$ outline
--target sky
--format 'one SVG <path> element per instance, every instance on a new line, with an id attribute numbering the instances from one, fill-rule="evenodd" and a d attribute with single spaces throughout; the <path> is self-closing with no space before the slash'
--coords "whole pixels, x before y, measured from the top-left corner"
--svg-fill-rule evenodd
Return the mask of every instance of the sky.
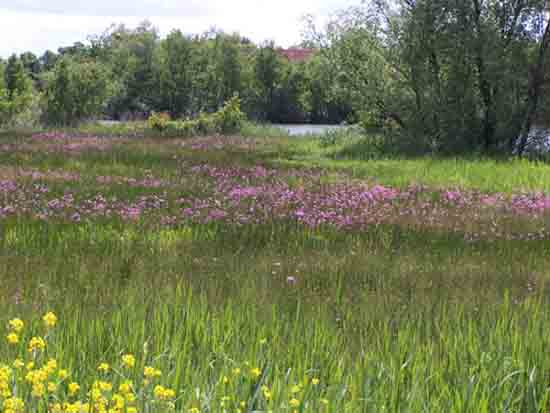
<path id="1" fill-rule="evenodd" d="M 278 45 L 285 47 L 298 43 L 303 26 L 300 19 L 306 14 L 313 14 L 321 25 L 333 11 L 355 4 L 360 0 L 90 0 L 0 0 L 0 56 L 6 57 L 13 53 L 21 53 L 28 50 L 40 56 L 46 50 L 56 51 L 61 46 L 68 46 L 77 41 L 85 41 L 89 35 L 100 34 L 113 23 L 123 23 L 129 27 L 134 27 L 144 20 L 149 20 L 164 35 L 175 29 L 180 29 L 183 33 L 194 34 L 201 33 L 214 27 L 229 32 L 237 31 L 256 42 L 273 39 Z"/>

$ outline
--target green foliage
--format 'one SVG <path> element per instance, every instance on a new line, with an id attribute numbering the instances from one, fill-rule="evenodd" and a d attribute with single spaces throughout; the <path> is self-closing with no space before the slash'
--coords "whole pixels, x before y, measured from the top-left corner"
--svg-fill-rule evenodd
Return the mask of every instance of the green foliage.
<path id="1" fill-rule="evenodd" d="M 38 123 L 41 113 L 39 105 L 39 95 L 33 88 L 32 81 L 26 71 L 21 60 L 13 54 L 8 60 L 5 70 L 0 64 L 0 126 L 19 127 L 33 127 Z"/>
<path id="2" fill-rule="evenodd" d="M 172 136 L 187 137 L 203 135 L 220 134 L 228 135 L 240 132 L 247 118 L 240 109 L 240 100 L 238 96 L 234 96 L 218 111 L 212 114 L 200 113 L 197 117 L 193 119 L 174 121 L 168 121 L 164 119 L 159 120 L 159 114 L 153 114 L 149 121 L 149 125 L 154 129 L 163 132 L 163 136 Z M 162 128 L 157 125 L 162 121 Z M 157 126 L 153 128 L 153 124 Z"/>
<path id="3" fill-rule="evenodd" d="M 241 110 L 240 98 L 238 96 L 234 96 L 228 100 L 220 110 L 215 114 L 213 116 L 217 125 L 217 129 L 223 134 L 232 134 L 240 131 L 246 118 L 246 117 Z"/>
<path id="4" fill-rule="evenodd" d="M 48 80 L 45 95 L 45 119 L 48 124 L 59 125 L 74 125 L 83 120 L 99 115 L 103 110 L 107 101 L 113 90 L 110 81 L 110 74 L 108 68 L 101 64 L 93 61 L 75 61 L 65 57 L 60 60 Z"/>
<path id="5" fill-rule="evenodd" d="M 403 149 L 407 148 L 422 152 L 501 151 L 512 152 L 537 108 L 537 97 L 540 93 L 542 61 L 550 44 L 550 32 L 546 23 L 543 1 L 515 2 L 424 0 L 412 2 L 394 2 L 382 0 L 343 10 L 328 26 L 320 43 L 336 74 L 333 88 L 340 94 L 347 95 L 356 112 L 368 112 L 376 124 L 383 127 Z"/>
<path id="6" fill-rule="evenodd" d="M 168 123 L 170 122 L 171 118 L 169 114 L 164 112 L 162 113 L 158 113 L 154 112 L 149 116 L 148 120 L 148 124 L 149 128 L 156 130 L 160 132 L 164 131 L 167 127 Z"/>

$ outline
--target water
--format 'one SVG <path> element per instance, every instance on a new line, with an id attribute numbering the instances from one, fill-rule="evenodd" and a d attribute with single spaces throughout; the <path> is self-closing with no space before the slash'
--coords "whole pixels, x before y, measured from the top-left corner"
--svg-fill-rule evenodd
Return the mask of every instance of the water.
<path id="1" fill-rule="evenodd" d="M 338 125 L 323 125 L 301 124 L 273 124 L 274 127 L 280 128 L 288 132 L 292 136 L 318 135 L 321 135 L 331 131 L 340 130 L 346 128 L 346 126 Z"/>

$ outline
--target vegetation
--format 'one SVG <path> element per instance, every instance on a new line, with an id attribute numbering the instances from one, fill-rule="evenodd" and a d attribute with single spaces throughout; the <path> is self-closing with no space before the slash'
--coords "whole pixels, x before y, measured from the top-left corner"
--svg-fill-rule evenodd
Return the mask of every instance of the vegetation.
<path id="1" fill-rule="evenodd" d="M 57 132 L 30 136 L 2 135 L 0 146 L 0 221 L 1 324 L 8 326 L 3 338 L 18 343 L 0 345 L 2 403 L 7 413 L 18 398 L 34 411 L 80 411 L 85 403 L 109 405 L 115 411 L 181 412 L 256 411 L 327 412 L 398 411 L 545 411 L 549 409 L 548 308 L 548 201 L 541 193 L 523 193 L 524 188 L 546 189 L 547 182 L 532 173 L 533 165 L 526 161 L 496 166 L 499 172 L 482 176 L 495 162 L 432 162 L 439 174 L 414 174 L 431 161 L 423 160 L 388 164 L 384 172 L 383 160 L 363 161 L 363 180 L 347 172 L 345 160 L 330 159 L 334 170 L 312 169 L 310 160 L 337 148 L 314 138 L 299 144 L 286 138 L 207 137 L 179 139 L 96 136 L 88 130 L 70 134 Z M 51 311 L 58 317 L 57 325 L 47 329 L 40 316 Z M 45 348 L 27 351 L 31 338 L 45 338 Z M 18 317 L 25 323 L 17 333 L 9 321 Z M 160 373 L 150 380 L 146 376 L 146 366 Z M 302 155 L 302 167 L 285 165 Z M 132 355 L 136 365 L 125 365 L 126 355 Z M 474 190 L 482 182 L 485 193 Z"/>

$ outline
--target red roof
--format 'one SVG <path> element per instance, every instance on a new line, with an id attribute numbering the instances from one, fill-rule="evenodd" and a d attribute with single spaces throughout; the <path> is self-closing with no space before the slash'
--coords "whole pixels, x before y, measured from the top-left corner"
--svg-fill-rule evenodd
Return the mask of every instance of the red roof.
<path id="1" fill-rule="evenodd" d="M 308 60 L 315 54 L 315 50 L 311 49 L 306 49 L 292 48 L 290 49 L 279 49 L 278 51 L 281 56 L 286 57 L 289 61 L 294 62 L 302 62 Z"/>

